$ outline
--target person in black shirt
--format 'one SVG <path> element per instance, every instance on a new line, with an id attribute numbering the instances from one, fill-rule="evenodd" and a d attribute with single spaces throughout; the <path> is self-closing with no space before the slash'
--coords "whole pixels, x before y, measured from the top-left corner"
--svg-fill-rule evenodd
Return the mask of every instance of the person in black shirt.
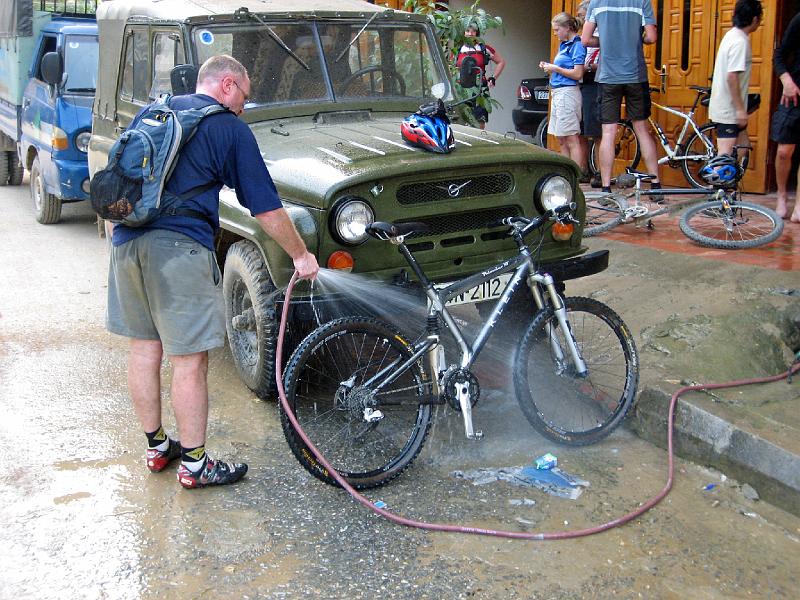
<path id="1" fill-rule="evenodd" d="M 778 143 L 775 167 L 778 190 L 776 211 L 783 219 L 788 215 L 787 194 L 787 186 L 792 163 L 792 159 L 796 144 L 800 142 L 800 69 L 800 12 L 790 22 L 784 34 L 780 45 L 774 53 L 773 65 L 776 73 L 779 77 L 783 86 L 781 100 L 773 116 L 771 126 L 771 139 Z M 800 223 L 800 181 L 798 182 L 798 192 L 791 218 L 792 222 Z M 800 180 L 800 170 L 798 170 L 798 180 Z"/>
<path id="2" fill-rule="evenodd" d="M 315 256 L 309 252 L 281 203 L 251 129 L 238 117 L 249 97 L 251 84 L 246 69 L 231 56 L 222 55 L 209 58 L 199 69 L 196 94 L 175 97 L 169 104 L 175 109 L 196 108 L 219 102 L 230 110 L 205 117 L 182 150 L 167 186 L 175 194 L 211 182 L 216 186 L 188 200 L 189 207 L 207 217 L 202 219 L 179 215 L 163 215 L 145 227 L 133 228 L 117 225 L 113 229 L 106 324 L 108 331 L 130 338 L 128 365 L 128 386 L 137 417 L 147 436 L 146 466 L 153 472 L 163 471 L 171 461 L 181 458 L 177 479 L 185 489 L 234 483 L 247 473 L 247 464 L 210 459 L 205 450 L 208 415 L 208 350 L 224 345 L 225 329 L 220 271 L 214 254 L 213 227 L 219 220 L 219 191 L 224 184 L 234 189 L 239 202 L 256 218 L 263 230 L 287 252 L 301 278 L 315 278 L 319 269 Z M 170 396 L 181 441 L 171 439 L 163 430 L 161 418 L 161 362 L 166 354 L 173 367 Z"/>

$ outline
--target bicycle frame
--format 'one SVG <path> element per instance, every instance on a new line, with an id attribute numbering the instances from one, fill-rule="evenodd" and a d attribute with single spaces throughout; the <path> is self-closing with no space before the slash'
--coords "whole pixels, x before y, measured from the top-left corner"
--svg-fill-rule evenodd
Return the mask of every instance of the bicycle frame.
<path id="1" fill-rule="evenodd" d="M 536 271 L 529 249 L 519 236 L 520 253 L 513 258 L 500 262 L 481 272 L 439 287 L 429 280 L 401 238 L 390 240 L 397 245 L 424 288 L 428 301 L 428 325 L 425 339 L 413 345 L 412 355 L 401 364 L 394 361 L 373 376 L 365 385 L 371 386 L 380 381 L 373 389 L 377 392 L 394 381 L 426 354 L 432 376 L 432 390 L 435 397 L 440 399 L 442 392 L 442 379 L 449 369 L 440 340 L 438 325 L 438 316 L 442 319 L 456 340 L 461 352 L 459 369 L 468 369 L 473 365 L 514 293 L 525 279 L 531 290 L 538 310 L 542 310 L 549 303 L 553 308 L 560 327 L 567 342 L 567 349 L 579 376 L 588 376 L 587 368 L 573 337 L 566 318 L 566 308 L 550 274 Z M 470 345 L 456 322 L 447 310 L 446 303 L 459 295 L 497 276 L 512 271 L 513 275 L 506 285 L 500 298 L 495 301 L 495 306 Z M 474 431 L 468 383 L 456 383 L 456 392 L 463 417 L 466 437 L 470 439 L 480 438 L 483 433 Z M 551 347 L 558 361 L 563 362 L 566 358 L 552 331 L 548 331 Z"/>
<path id="2" fill-rule="evenodd" d="M 699 96 L 689 113 L 684 113 L 670 107 L 653 102 L 653 106 L 672 114 L 684 120 L 684 123 L 676 140 L 675 147 L 671 146 L 662 127 L 650 116 L 648 120 L 651 126 L 656 133 L 660 143 L 667 155 L 658 159 L 658 164 L 664 164 L 676 161 L 704 160 L 714 153 L 714 146 L 710 139 L 700 131 L 700 129 L 694 119 L 695 111 Z M 706 147 L 707 155 L 679 155 L 684 141 L 684 137 L 688 134 L 690 126 L 702 141 Z"/>

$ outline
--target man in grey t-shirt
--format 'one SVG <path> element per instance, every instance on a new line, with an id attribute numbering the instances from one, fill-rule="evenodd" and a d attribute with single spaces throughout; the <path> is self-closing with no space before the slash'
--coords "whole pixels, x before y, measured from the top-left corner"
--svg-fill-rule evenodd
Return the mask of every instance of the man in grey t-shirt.
<path id="1" fill-rule="evenodd" d="M 609 192 L 614 155 L 614 144 L 623 98 L 626 104 L 627 115 L 633 123 L 647 168 L 656 177 L 651 183 L 651 188 L 659 188 L 657 153 L 655 143 L 649 131 L 647 121 L 651 109 L 647 71 L 642 44 L 654 44 L 657 40 L 657 33 L 651 0 L 591 0 L 580 39 L 585 47 L 601 46 L 600 65 L 595 80 L 600 86 L 600 119 L 602 126 L 602 138 L 600 148 L 600 167 L 603 189 Z M 595 31 L 599 32 L 599 37 L 594 36 Z"/>

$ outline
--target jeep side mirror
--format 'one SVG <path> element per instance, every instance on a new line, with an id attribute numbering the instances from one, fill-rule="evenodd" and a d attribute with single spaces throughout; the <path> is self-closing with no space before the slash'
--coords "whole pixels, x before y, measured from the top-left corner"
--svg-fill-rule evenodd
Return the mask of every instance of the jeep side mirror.
<path id="1" fill-rule="evenodd" d="M 52 86 L 60 85 L 63 73 L 63 66 L 61 56 L 56 52 L 48 52 L 42 57 L 41 66 L 41 73 L 45 82 Z"/>
<path id="2" fill-rule="evenodd" d="M 173 95 L 178 95 L 191 94 L 195 92 L 196 88 L 198 70 L 196 66 L 188 64 L 174 66 L 170 73 L 170 81 Z"/>
<path id="3" fill-rule="evenodd" d="M 480 69 L 477 65 L 477 61 L 471 57 L 465 57 L 461 64 L 459 72 L 459 84 L 464 88 L 468 88 L 477 87 L 477 76 L 480 72 Z"/>

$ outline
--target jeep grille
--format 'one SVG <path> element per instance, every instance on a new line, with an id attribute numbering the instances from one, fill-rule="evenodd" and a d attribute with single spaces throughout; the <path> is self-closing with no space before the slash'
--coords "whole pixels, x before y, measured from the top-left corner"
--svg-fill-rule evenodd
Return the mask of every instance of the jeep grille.
<path id="1" fill-rule="evenodd" d="M 513 177 L 507 173 L 500 173 L 444 180 L 436 182 L 414 183 L 401 186 L 397 192 L 397 200 L 402 205 L 420 204 L 435 201 L 510 193 L 513 188 Z"/>
<path id="2" fill-rule="evenodd" d="M 483 230 L 491 223 L 506 217 L 520 216 L 520 210 L 515 206 L 502 206 L 466 213 L 459 213 L 410 219 L 409 221 L 422 222 L 430 226 L 430 231 L 424 235 L 413 234 L 410 238 L 449 235 L 468 231 Z"/>

